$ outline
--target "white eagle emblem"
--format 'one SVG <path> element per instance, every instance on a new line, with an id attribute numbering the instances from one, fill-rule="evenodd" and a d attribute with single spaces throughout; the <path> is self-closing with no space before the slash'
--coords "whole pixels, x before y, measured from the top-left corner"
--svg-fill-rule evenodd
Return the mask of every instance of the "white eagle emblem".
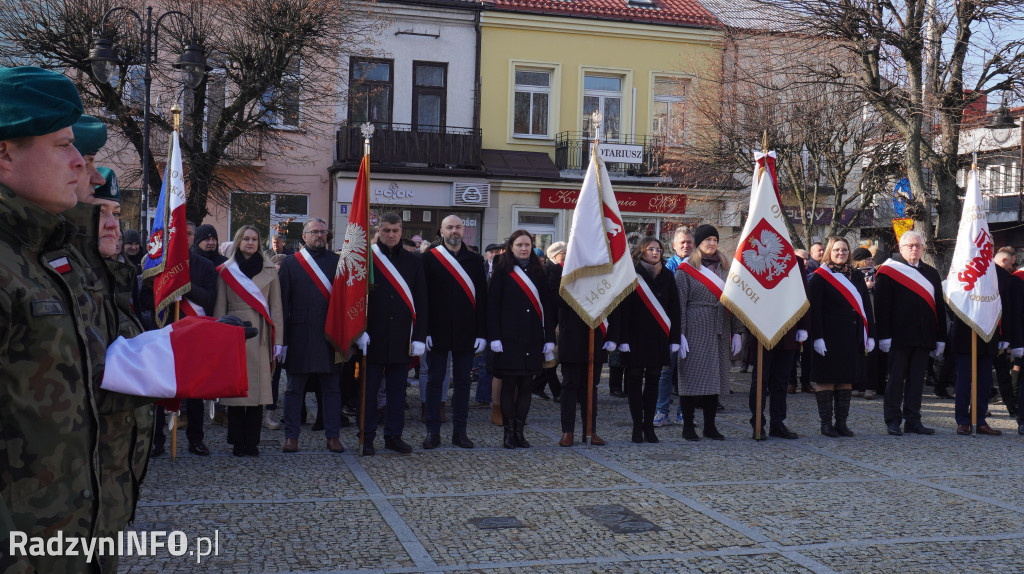
<path id="1" fill-rule="evenodd" d="M 349 222 L 346 228 L 345 240 L 340 255 L 336 276 L 347 276 L 346 285 L 351 286 L 356 281 L 361 281 L 365 279 L 367 274 L 367 242 L 366 231 L 361 225 Z"/>
<path id="2" fill-rule="evenodd" d="M 791 255 L 784 252 L 784 246 L 782 238 L 776 233 L 769 229 L 763 229 L 759 240 L 751 237 L 747 240 L 754 249 L 743 250 L 743 262 L 750 271 L 756 275 L 763 276 L 764 281 L 770 281 L 776 277 L 787 273 L 790 266 Z"/>

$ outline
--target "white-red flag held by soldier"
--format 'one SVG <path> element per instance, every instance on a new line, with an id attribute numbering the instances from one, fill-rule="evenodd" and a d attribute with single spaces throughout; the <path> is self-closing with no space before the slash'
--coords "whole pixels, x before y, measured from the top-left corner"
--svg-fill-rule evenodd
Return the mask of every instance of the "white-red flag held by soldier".
<path id="1" fill-rule="evenodd" d="M 994 249 L 978 181 L 978 171 L 975 165 L 969 173 L 957 240 L 950 267 L 943 289 L 944 297 L 952 311 L 969 326 L 986 342 L 990 341 L 999 324 L 1002 308 L 998 287 L 997 272 L 993 263 Z"/>
<path id="2" fill-rule="evenodd" d="M 560 294 L 591 329 L 596 328 L 637 285 L 637 279 L 632 260 L 629 255 L 624 226 L 604 162 L 598 155 L 598 142 L 592 148 L 591 159 L 573 216 L 560 285 Z"/>
<path id="3" fill-rule="evenodd" d="M 372 278 L 372 263 L 368 248 L 369 160 L 369 154 L 365 154 L 361 163 L 353 196 L 352 209 L 348 223 L 331 294 L 324 333 L 344 361 L 349 358 L 352 346 L 365 331 L 368 296 L 368 285 Z"/>
<path id="4" fill-rule="evenodd" d="M 727 277 L 721 298 L 722 303 L 739 318 L 766 348 L 772 348 L 803 315 L 809 306 L 796 257 L 785 222 L 772 174 L 769 170 L 774 160 L 773 154 L 761 154 L 758 158 L 754 176 L 749 213 Z"/>
<path id="5" fill-rule="evenodd" d="M 146 247 L 147 252 L 143 262 L 143 279 L 152 281 L 157 322 L 162 323 L 159 318 L 164 316 L 163 310 L 190 290 L 189 247 L 186 225 L 186 194 L 183 175 L 181 152 L 178 139 L 178 131 L 174 130 L 171 136 L 169 152 L 152 231 Z"/>

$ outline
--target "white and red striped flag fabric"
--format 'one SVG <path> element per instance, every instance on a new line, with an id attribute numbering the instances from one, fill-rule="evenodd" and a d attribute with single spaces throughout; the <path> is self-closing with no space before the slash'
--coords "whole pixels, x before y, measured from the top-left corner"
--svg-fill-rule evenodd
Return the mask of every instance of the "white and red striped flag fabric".
<path id="1" fill-rule="evenodd" d="M 147 251 L 143 261 L 143 280 L 152 280 L 156 317 L 165 316 L 160 312 L 190 290 L 189 246 L 186 225 L 186 194 L 183 176 L 182 160 L 177 129 L 171 135 L 169 152 L 152 231 L 146 247 Z"/>
<path id="2" fill-rule="evenodd" d="M 120 337 L 108 346 L 101 388 L 125 394 L 157 398 L 206 399 L 245 397 L 248 392 L 248 384 L 244 329 L 217 321 L 210 317 L 189 317 L 181 319 L 161 329 L 145 332 L 130 339 Z"/>

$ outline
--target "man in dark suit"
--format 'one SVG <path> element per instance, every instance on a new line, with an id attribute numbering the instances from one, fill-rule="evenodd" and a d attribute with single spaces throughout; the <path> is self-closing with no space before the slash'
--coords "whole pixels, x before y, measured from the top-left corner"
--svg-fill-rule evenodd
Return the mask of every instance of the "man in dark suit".
<path id="1" fill-rule="evenodd" d="M 403 441 L 406 376 L 409 364 L 411 342 L 411 354 L 417 356 L 424 355 L 428 321 L 426 281 L 420 256 L 404 250 L 401 244 L 402 232 L 402 219 L 397 213 L 388 212 L 381 215 L 377 241 L 372 246 L 374 281 L 369 297 L 367 309 L 367 329 L 357 344 L 367 357 L 364 430 L 363 455 L 369 456 L 375 453 L 373 442 L 378 424 L 377 409 L 377 394 L 383 377 L 387 396 L 385 417 L 384 448 L 405 454 L 412 452 L 412 447 Z"/>
<path id="2" fill-rule="evenodd" d="M 330 294 L 340 255 L 327 249 L 327 224 L 321 219 L 314 218 L 305 223 L 302 237 L 306 247 L 281 262 L 279 271 L 285 340 L 285 368 L 288 374 L 288 385 L 285 397 L 285 440 L 282 452 L 297 452 L 301 425 L 302 408 L 307 384 L 318 380 L 323 394 L 324 427 L 328 450 L 338 453 L 345 452 L 339 437 L 341 423 L 340 368 L 334 361 L 334 351 L 324 334 Z"/>
<path id="3" fill-rule="evenodd" d="M 935 269 L 921 260 L 925 247 L 924 236 L 914 231 L 905 231 L 899 240 L 900 255 L 895 255 L 878 268 L 876 275 L 875 302 L 879 349 L 889 354 L 889 377 L 884 396 L 884 413 L 888 434 L 900 437 L 905 432 L 920 434 L 934 434 L 935 430 L 922 425 L 920 413 L 925 371 L 929 354 L 941 355 L 945 348 L 946 335 L 945 328 L 946 307 L 942 292 L 940 275 Z"/>
<path id="4" fill-rule="evenodd" d="M 440 443 L 442 390 L 449 354 L 452 362 L 452 415 L 453 423 L 452 444 L 471 449 L 474 445 L 466 433 L 469 403 L 470 375 L 474 354 L 484 352 L 486 344 L 486 272 L 483 256 L 470 251 L 463 243 L 463 220 L 457 216 L 451 215 L 442 220 L 441 227 L 442 242 L 428 250 L 423 257 L 423 265 L 426 282 L 430 312 L 426 342 L 429 376 L 426 389 L 427 404 L 426 415 L 427 436 L 423 443 L 423 449 L 435 449 Z"/>

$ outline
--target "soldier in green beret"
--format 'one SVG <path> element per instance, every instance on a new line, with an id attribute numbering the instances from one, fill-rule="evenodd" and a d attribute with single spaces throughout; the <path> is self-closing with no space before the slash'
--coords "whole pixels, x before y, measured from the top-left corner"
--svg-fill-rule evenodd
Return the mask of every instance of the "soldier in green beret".
<path id="1" fill-rule="evenodd" d="M 85 170 L 87 177 L 80 179 L 77 191 L 79 201 L 88 203 L 93 196 L 96 188 L 105 184 L 105 179 L 98 171 L 95 162 L 95 156 L 105 144 L 107 139 L 107 132 L 106 125 L 96 117 L 83 114 L 72 127 L 75 138 L 74 145 L 82 155 L 85 162 Z"/>
<path id="2" fill-rule="evenodd" d="M 11 536 L 0 553 L 0 570 L 20 572 L 77 573 L 97 571 L 99 566 L 82 556 L 27 556 L 27 546 L 13 543 L 22 540 L 96 536 L 100 502 L 99 418 L 95 390 L 91 383 L 100 370 L 108 341 L 94 326 L 103 322 L 102 311 L 87 291 L 100 281 L 78 251 L 68 242 L 75 232 L 61 213 L 76 205 L 79 180 L 85 175 L 85 163 L 75 146 L 72 126 L 82 114 L 83 107 L 75 86 L 63 75 L 33 67 L 0 68 L 0 426 L 0 528 Z"/>

